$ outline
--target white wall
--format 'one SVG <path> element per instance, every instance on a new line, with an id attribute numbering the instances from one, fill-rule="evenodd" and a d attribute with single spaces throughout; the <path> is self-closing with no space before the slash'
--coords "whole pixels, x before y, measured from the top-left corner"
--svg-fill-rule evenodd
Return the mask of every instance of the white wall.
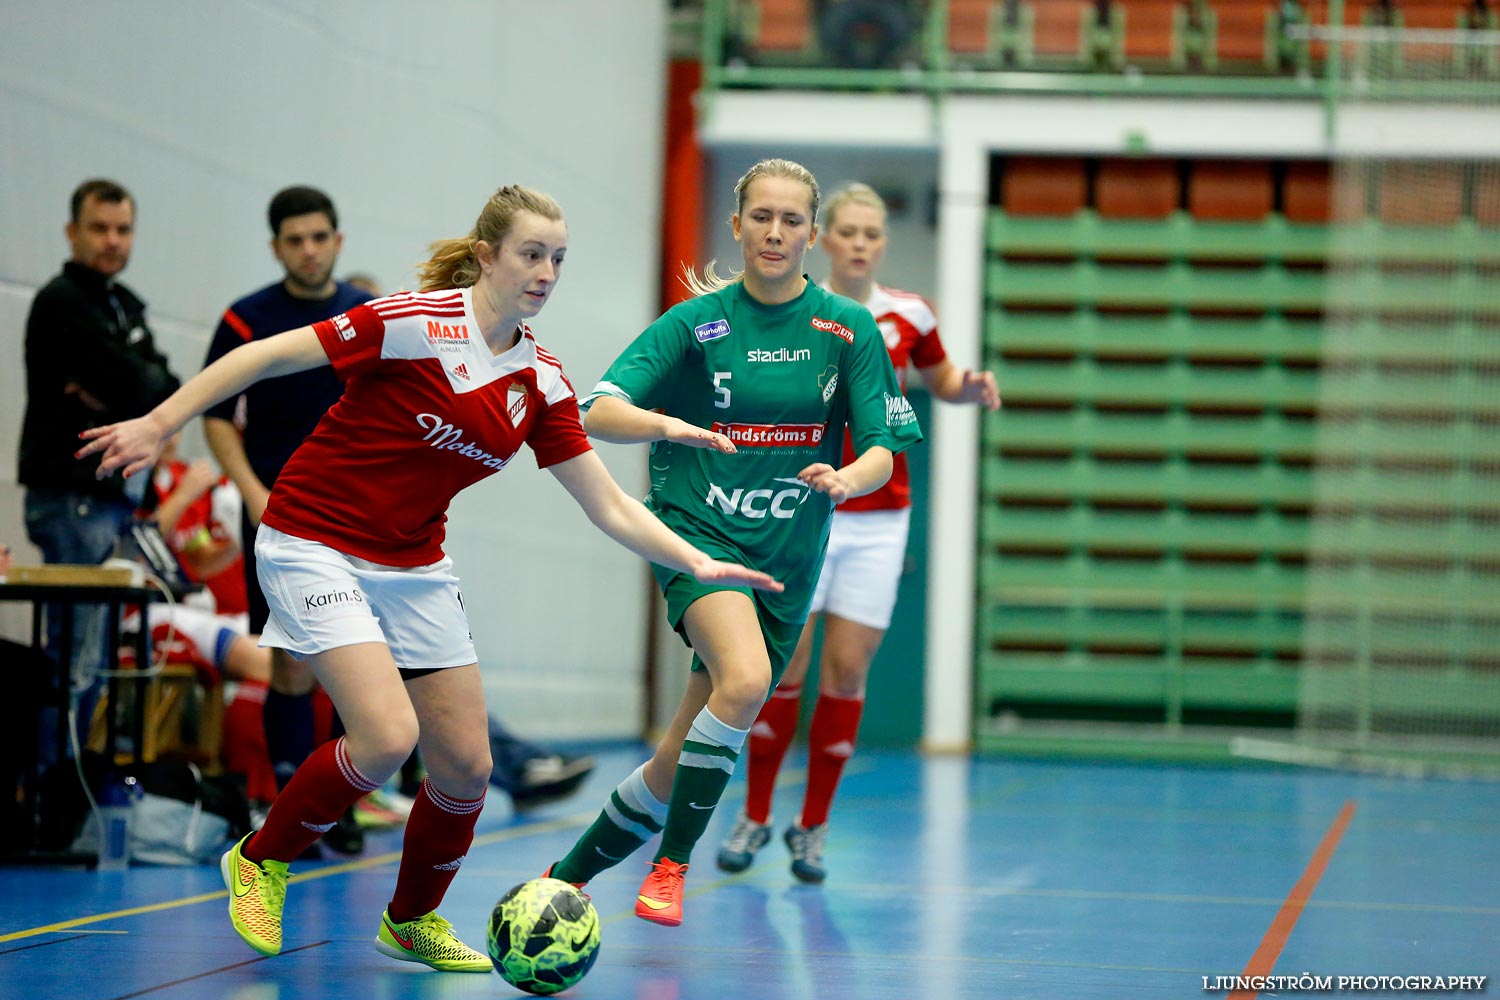
<path id="1" fill-rule="evenodd" d="M 408 287 L 429 240 L 466 233 L 485 198 L 501 183 L 523 182 L 554 194 L 569 215 L 570 249 L 565 279 L 535 327 L 539 341 L 561 357 L 575 385 L 585 391 L 624 344 L 656 314 L 666 2 L 479 0 L 414 4 L 377 0 L 116 3 L 88 0 L 67 4 L 8 4 L 0 37 L 0 131 L 6 150 L 0 185 L 0 539 L 28 557 L 15 482 L 16 443 L 22 414 L 22 340 L 26 304 L 68 255 L 62 233 L 70 191 L 84 176 L 107 175 L 130 187 L 138 202 L 136 248 L 124 280 L 148 300 L 153 328 L 180 375 L 196 371 L 213 324 L 229 301 L 280 276 L 266 246 L 265 203 L 284 184 L 309 183 L 327 188 L 339 208 L 346 241 L 339 272 L 371 271 L 386 288 Z M 647 592 L 641 562 L 597 534 L 552 479 L 523 459 L 459 499 L 451 511 L 448 546 L 462 576 L 491 704 L 521 732 L 549 736 L 618 736 L 638 733 Z M 644 458 L 634 450 L 605 448 L 605 458 L 631 493 L 644 490 Z M 15 607 L 0 617 L 0 631 L 19 633 Z"/>

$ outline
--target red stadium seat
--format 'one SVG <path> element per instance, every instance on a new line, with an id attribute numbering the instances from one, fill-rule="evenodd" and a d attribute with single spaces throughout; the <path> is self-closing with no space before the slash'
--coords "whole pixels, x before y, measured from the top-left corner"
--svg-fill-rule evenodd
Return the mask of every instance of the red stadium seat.
<path id="1" fill-rule="evenodd" d="M 1265 57 L 1267 19 L 1273 8 L 1271 0 L 1214 0 L 1212 5 L 1217 18 L 1217 55 L 1221 61 L 1264 63 Z"/>
<path id="2" fill-rule="evenodd" d="M 1124 14 L 1124 46 L 1127 59 L 1166 62 L 1172 58 L 1174 46 L 1174 11 L 1179 5 L 1178 0 L 1118 0 Z"/>
<path id="3" fill-rule="evenodd" d="M 1034 52 L 1039 56 L 1057 56 L 1078 57 L 1081 46 L 1081 29 L 1084 12 L 1088 6 L 1087 0 L 1032 0 L 1030 6 L 1034 16 Z"/>
<path id="4" fill-rule="evenodd" d="M 804 51 L 810 43 L 810 0 L 758 0 L 758 31 L 753 41 L 754 48 L 764 51 Z"/>
<path id="5" fill-rule="evenodd" d="M 1387 223 L 1401 225 L 1452 225 L 1458 221 L 1463 212 L 1463 177 L 1461 164 L 1453 163 L 1390 162 L 1381 168 L 1378 208 L 1380 218 Z"/>
<path id="6" fill-rule="evenodd" d="M 1273 206 L 1274 188 L 1270 162 L 1266 161 L 1223 161 L 1203 160 L 1194 163 L 1189 189 L 1189 209 L 1193 217 L 1201 220 L 1224 221 L 1260 221 L 1270 214 Z"/>
<path id="7" fill-rule="evenodd" d="M 949 0 L 948 48 L 952 53 L 968 55 L 982 55 L 987 53 L 989 48 L 989 21 L 992 0 Z"/>
<path id="8" fill-rule="evenodd" d="M 1157 219 L 1165 218 L 1180 206 L 1180 185 L 1177 164 L 1171 160 L 1147 159 L 1108 159 L 1100 162 L 1096 183 L 1096 207 L 1101 217 Z"/>
<path id="9" fill-rule="evenodd" d="M 1288 221 L 1301 224 L 1327 224 L 1332 218 L 1332 188 L 1329 164 L 1322 161 L 1294 161 L 1288 165 L 1283 184 L 1283 214 Z"/>
<path id="10" fill-rule="evenodd" d="M 1074 214 L 1087 205 L 1087 177 L 1083 160 L 1068 158 L 1034 158 L 1018 157 L 1008 160 L 1003 181 L 1002 204 L 1005 211 L 1011 215 L 1066 217 Z"/>

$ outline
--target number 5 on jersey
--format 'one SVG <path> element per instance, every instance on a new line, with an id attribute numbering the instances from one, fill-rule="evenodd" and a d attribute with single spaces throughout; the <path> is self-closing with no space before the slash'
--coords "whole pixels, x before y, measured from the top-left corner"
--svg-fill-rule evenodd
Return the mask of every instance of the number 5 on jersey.
<path id="1" fill-rule="evenodd" d="M 714 403 L 715 408 L 727 409 L 730 405 L 731 392 L 729 387 L 722 383 L 727 383 L 732 376 L 731 372 L 717 371 L 712 375 L 717 398 Z"/>

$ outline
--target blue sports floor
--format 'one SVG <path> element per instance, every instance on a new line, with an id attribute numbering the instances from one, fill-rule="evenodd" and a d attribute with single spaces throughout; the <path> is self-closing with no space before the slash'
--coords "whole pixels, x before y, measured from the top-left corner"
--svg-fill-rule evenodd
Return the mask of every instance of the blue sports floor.
<path id="1" fill-rule="evenodd" d="M 794 881 L 778 837 L 744 875 L 725 876 L 712 861 L 744 786 L 734 783 L 688 877 L 687 922 L 676 930 L 648 924 L 631 915 L 646 852 L 589 885 L 603 924 L 601 957 L 588 977 L 564 996 L 616 1000 L 957 1000 L 961 998 L 1168 998 L 1287 995 L 1288 990 L 1215 990 L 1216 977 L 1260 973 L 1326 976 L 1500 976 L 1500 785 L 1249 767 L 1235 769 L 999 759 L 922 758 L 913 754 L 861 752 L 844 781 L 829 838 L 830 879 L 821 889 Z M 523 996 L 494 975 L 443 974 L 386 959 L 370 945 L 394 880 L 400 833 L 374 834 L 365 856 L 297 866 L 289 891 L 284 953 L 268 960 L 250 951 L 230 930 L 218 868 L 134 869 L 124 873 L 0 867 L 0 995 L 6 998 L 320 1000 Z M 603 753 L 591 784 L 569 801 L 517 818 L 495 796 L 442 912 L 480 949 L 490 908 L 503 890 L 540 872 L 566 848 L 642 751 L 632 748 Z M 795 812 L 802 780 L 794 757 L 777 796 L 781 824 Z M 1409 993 L 1362 989 L 1366 997 Z"/>

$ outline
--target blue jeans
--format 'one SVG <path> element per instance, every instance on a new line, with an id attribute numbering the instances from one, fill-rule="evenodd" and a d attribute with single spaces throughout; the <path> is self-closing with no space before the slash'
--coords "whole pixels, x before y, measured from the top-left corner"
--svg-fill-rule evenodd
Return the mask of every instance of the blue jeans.
<path id="1" fill-rule="evenodd" d="M 98 498 L 67 490 L 27 489 L 24 507 L 27 536 L 41 550 L 44 562 L 97 565 L 110 555 L 120 534 L 134 517 L 133 507 L 125 501 Z M 72 663 L 67 665 L 80 747 L 86 741 L 88 728 L 100 687 L 99 673 L 105 666 L 104 606 L 79 604 L 74 606 L 72 634 Z M 44 767 L 56 761 L 57 720 L 48 712 L 41 719 L 39 759 Z M 46 606 L 46 649 L 56 662 L 60 652 L 62 621 L 60 605 Z"/>

